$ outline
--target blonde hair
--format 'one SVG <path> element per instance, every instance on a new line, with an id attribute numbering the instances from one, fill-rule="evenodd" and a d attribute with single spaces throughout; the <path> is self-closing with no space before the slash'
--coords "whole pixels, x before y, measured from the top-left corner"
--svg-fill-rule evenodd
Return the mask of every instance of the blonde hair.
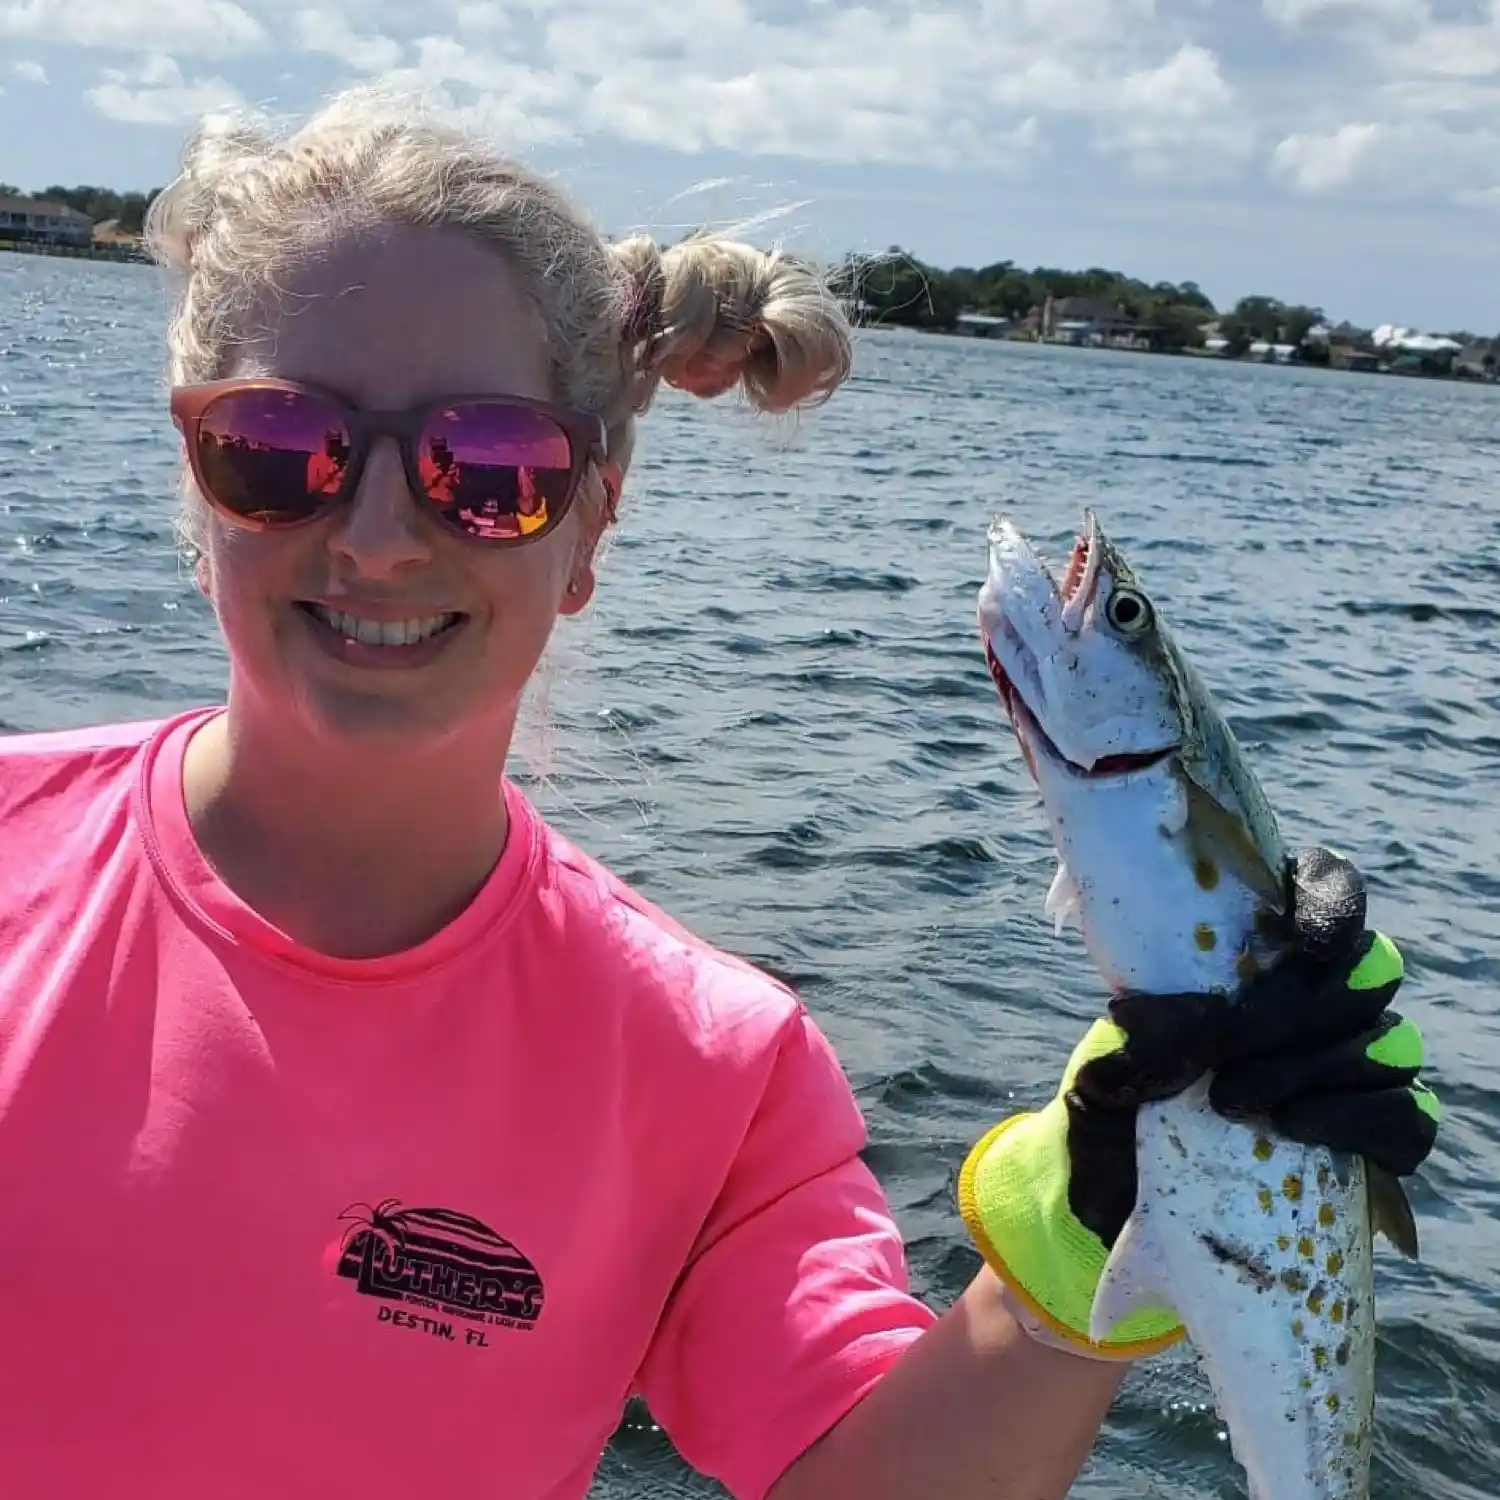
<path id="1" fill-rule="evenodd" d="M 388 223 L 459 229 L 490 245 L 523 278 L 549 343 L 555 399 L 606 418 L 611 457 L 629 460 L 635 417 L 647 409 L 660 382 L 709 398 L 739 387 L 755 408 L 773 413 L 823 401 L 848 377 L 851 355 L 849 324 L 825 277 L 806 261 L 711 233 L 697 233 L 665 249 L 645 235 L 610 244 L 554 184 L 422 106 L 370 86 L 341 93 L 296 131 L 280 137 L 261 119 L 233 116 L 207 117 L 185 147 L 180 175 L 151 203 L 145 239 L 153 258 L 182 278 L 168 333 L 170 382 L 200 383 L 227 374 L 236 344 L 252 336 L 246 320 L 280 270 L 337 236 Z"/>

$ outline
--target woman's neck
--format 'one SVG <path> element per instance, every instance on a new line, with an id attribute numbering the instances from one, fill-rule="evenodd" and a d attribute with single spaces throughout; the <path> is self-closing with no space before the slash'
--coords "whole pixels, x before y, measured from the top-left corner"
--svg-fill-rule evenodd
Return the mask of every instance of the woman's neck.
<path id="1" fill-rule="evenodd" d="M 505 747 L 466 760 L 451 746 L 439 756 L 371 756 L 331 772 L 326 747 L 299 743 L 284 733 L 257 735 L 225 713 L 207 721 L 188 744 L 182 779 L 188 819 L 201 851 L 227 886 L 256 912 L 303 945 L 338 958 L 371 958 L 399 952 L 423 942 L 457 917 L 481 889 L 504 850 L 509 824 L 502 784 Z"/>

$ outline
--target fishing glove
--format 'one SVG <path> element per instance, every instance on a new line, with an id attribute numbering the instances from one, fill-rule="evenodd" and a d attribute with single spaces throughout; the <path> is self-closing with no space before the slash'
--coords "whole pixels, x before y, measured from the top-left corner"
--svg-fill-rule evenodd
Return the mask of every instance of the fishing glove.
<path id="1" fill-rule="evenodd" d="M 1399 1177 L 1413 1173 L 1433 1148 L 1441 1113 L 1436 1097 L 1419 1080 L 1424 1045 L 1415 1025 L 1389 1008 L 1403 977 L 1403 960 L 1388 936 L 1366 929 L 1364 881 L 1348 860 L 1322 848 L 1300 852 L 1287 869 L 1295 950 L 1233 995 L 1117 995 L 1075 1048 L 1055 1097 L 1041 1110 L 1004 1119 L 973 1148 L 959 1175 L 959 1207 L 967 1227 L 1025 1326 L 1044 1341 L 1097 1357 L 1130 1359 L 1157 1352 L 1182 1338 L 1182 1326 L 1168 1314 L 1144 1309 L 1124 1319 L 1102 1345 L 1087 1336 L 1093 1296 L 1113 1243 L 1133 1208 L 1136 1193 L 1135 1122 L 1138 1105 L 1171 1097 L 1211 1070 L 1209 1103 L 1225 1117 L 1265 1120 L 1283 1137 L 1361 1155 L 1373 1167 Z"/>

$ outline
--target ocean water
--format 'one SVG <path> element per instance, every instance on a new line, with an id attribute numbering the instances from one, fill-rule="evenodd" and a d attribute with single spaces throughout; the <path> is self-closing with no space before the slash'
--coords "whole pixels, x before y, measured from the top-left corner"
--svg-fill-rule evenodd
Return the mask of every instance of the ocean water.
<path id="1" fill-rule="evenodd" d="M 1379 1350 L 1375 1500 L 1491 1500 L 1500 1490 L 1500 487 L 1500 390 L 1446 384 L 938 339 L 891 332 L 861 336 L 854 379 L 828 406 L 787 426 L 666 394 L 647 420 L 624 516 L 588 617 L 562 627 L 521 774 L 548 814 L 600 858 L 707 937 L 792 979 L 838 1047 L 871 1123 L 869 1159 L 894 1201 L 920 1294 L 946 1305 L 978 1266 L 952 1204 L 964 1150 L 999 1115 L 1048 1098 L 1069 1048 L 1101 1000 L 1077 935 L 1055 938 L 1040 909 L 1053 864 L 1040 812 L 985 672 L 973 621 L 988 516 L 1004 505 L 1061 559 L 1084 504 L 1095 505 L 1216 691 L 1294 842 L 1323 839 L 1350 851 L 1369 877 L 1373 917 L 1402 944 L 1410 974 L 1401 1005 L 1421 1022 L 1448 1117 L 1439 1149 L 1411 1188 L 1424 1242 L 1419 1264 L 1378 1253 Z M 172 552 L 169 518 L 176 455 L 161 384 L 164 290 L 150 269 L 0 256 L 0 730 L 23 730 L 165 713 L 220 697 L 225 667 L 212 620 Z M 1228 1500 L 1243 1493 L 1199 1371 L 1176 1353 L 1132 1371 L 1075 1493 L 1086 1500 Z M 632 1412 L 601 1467 L 599 1494 L 710 1493 L 642 1413 Z"/>

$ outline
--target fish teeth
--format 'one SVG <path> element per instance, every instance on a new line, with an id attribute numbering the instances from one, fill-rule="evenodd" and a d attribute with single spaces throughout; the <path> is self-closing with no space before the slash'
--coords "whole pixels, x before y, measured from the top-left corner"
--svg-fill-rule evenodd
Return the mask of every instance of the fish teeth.
<path id="1" fill-rule="evenodd" d="M 1054 919 L 1056 935 L 1061 935 L 1069 920 L 1078 922 L 1081 905 L 1081 894 L 1065 863 L 1060 861 L 1044 903 L 1044 913 Z"/>

